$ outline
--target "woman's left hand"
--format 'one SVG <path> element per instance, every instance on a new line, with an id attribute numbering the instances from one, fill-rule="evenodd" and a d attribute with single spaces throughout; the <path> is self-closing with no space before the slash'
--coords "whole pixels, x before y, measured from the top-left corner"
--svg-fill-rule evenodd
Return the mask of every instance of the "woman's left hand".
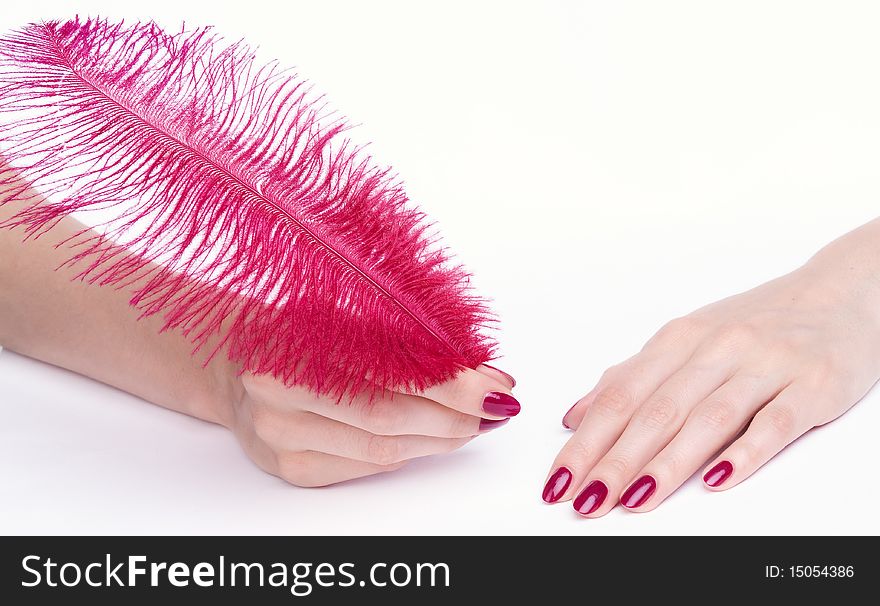
<path id="1" fill-rule="evenodd" d="M 706 488 L 720 491 L 736 486 L 807 430 L 834 420 L 864 396 L 880 376 L 880 218 L 830 244 L 799 270 L 751 290 L 708 306 L 665 326 L 633 357 L 607 371 L 596 386 L 567 413 L 562 423 L 577 430 L 555 459 L 545 482 L 544 501 L 555 502 L 572 499 L 575 510 L 588 517 L 603 516 L 619 502 L 631 511 L 650 512 L 712 458 L 701 474 Z"/>

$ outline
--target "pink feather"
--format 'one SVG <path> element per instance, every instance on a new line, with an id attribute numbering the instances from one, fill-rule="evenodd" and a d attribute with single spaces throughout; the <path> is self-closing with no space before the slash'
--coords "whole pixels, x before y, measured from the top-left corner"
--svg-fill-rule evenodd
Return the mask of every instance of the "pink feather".
<path id="1" fill-rule="evenodd" d="M 145 316 L 163 314 L 166 329 L 180 329 L 208 359 L 222 350 L 243 369 L 340 397 L 347 392 L 395 388 L 421 389 L 491 359 L 495 345 L 482 330 L 493 320 L 484 301 L 471 293 L 468 276 L 427 233 L 423 214 L 409 205 L 407 196 L 387 168 L 380 168 L 343 136 L 344 122 L 328 118 L 322 102 L 303 81 L 274 65 L 258 66 L 252 50 L 242 43 L 226 44 L 208 28 L 169 35 L 153 24 L 126 25 L 101 19 L 33 24 L 0 38 L 0 152 L 43 196 L 1 227 L 24 226 L 29 237 L 38 237 L 70 212 L 99 211 L 112 217 L 101 223 L 99 237 L 84 232 L 71 241 L 82 280 L 134 290 L 130 302 Z M 0 182 L 0 205 L 26 193 L 9 177 Z"/>

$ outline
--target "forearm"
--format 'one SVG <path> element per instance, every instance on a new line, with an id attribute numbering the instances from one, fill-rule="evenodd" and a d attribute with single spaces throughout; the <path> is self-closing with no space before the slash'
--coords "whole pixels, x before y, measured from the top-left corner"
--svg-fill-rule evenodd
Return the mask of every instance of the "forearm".
<path id="1" fill-rule="evenodd" d="M 165 407 L 210 421 L 228 424 L 224 401 L 234 386 L 236 371 L 223 355 L 217 356 L 203 369 L 203 357 L 191 355 L 191 346 L 184 337 L 172 331 L 161 333 L 162 319 L 156 316 L 138 320 L 138 312 L 128 305 L 129 291 L 103 288 L 72 280 L 79 270 L 75 268 L 56 269 L 72 255 L 66 247 L 55 248 L 56 243 L 81 230 L 83 226 L 71 218 L 67 218 L 39 239 L 22 242 L 25 233 L 20 229 L 0 229 L 0 344 L 9 349 L 90 377 Z M 0 222 L 12 216 L 22 205 L 13 202 L 0 208 Z"/>

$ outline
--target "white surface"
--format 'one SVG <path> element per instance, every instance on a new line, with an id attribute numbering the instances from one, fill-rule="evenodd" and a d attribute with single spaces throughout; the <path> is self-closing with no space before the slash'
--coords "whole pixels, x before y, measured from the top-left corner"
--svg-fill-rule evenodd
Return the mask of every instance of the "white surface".
<path id="1" fill-rule="evenodd" d="M 566 436 L 559 417 L 606 367 L 633 353 L 666 319 L 794 268 L 824 243 L 880 213 L 879 8 L 871 2 L 658 2 L 497 4 L 469 3 L 274 3 L 78 2 L 76 10 L 83 14 L 152 18 L 166 26 L 214 24 L 231 38 L 245 37 L 307 76 L 375 142 L 373 153 L 399 170 L 411 194 L 440 224 L 448 243 L 476 274 L 476 283 L 502 317 L 503 367 L 517 376 L 524 412 L 509 425 L 450 456 L 422 461 L 392 475 L 319 490 L 295 489 L 255 469 L 224 430 L 150 405 L 107 387 L 4 351 L 0 355 L 0 532 L 9 533 L 627 533 L 879 533 L 876 434 L 880 422 L 880 403 L 875 393 L 838 421 L 801 439 L 745 483 L 726 493 L 710 494 L 694 478 L 655 512 L 639 516 L 616 510 L 601 520 L 579 520 L 568 505 L 547 507 L 538 498 L 544 473 Z M 74 12 L 40 1 L 4 5 L 0 28 Z"/>

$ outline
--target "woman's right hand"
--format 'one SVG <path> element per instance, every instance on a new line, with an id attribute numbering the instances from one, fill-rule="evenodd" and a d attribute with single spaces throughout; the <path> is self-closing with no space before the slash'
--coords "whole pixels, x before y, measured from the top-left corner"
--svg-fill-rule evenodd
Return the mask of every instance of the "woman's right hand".
<path id="1" fill-rule="evenodd" d="M 398 469 L 412 459 L 454 451 L 481 434 L 503 425 L 520 411 L 520 405 L 510 392 L 515 383 L 509 376 L 488 366 L 482 366 L 477 370 L 466 369 L 453 380 L 414 394 L 400 393 L 378 395 L 371 401 L 367 395 L 337 403 L 334 398 L 318 396 L 304 387 L 288 388 L 270 377 L 245 374 L 240 379 L 234 403 L 223 416 L 250 458 L 262 469 L 298 486 L 317 487 Z"/>
<path id="2" fill-rule="evenodd" d="M 125 289 L 97 288 L 75 278 L 80 269 L 66 265 L 72 251 L 55 244 L 83 233 L 84 226 L 69 216 L 51 229 L 51 236 L 23 242 L 24 231 L 0 229 L 0 342 L 9 349 L 107 383 L 158 405 L 228 427 L 237 437 L 247 454 L 263 469 L 299 486 L 320 486 L 396 469 L 414 458 L 453 451 L 477 436 L 501 425 L 519 412 L 519 403 L 509 394 L 515 382 L 507 375 L 486 365 L 462 371 L 454 380 L 432 387 L 423 393 L 378 395 L 371 403 L 367 395 L 339 403 L 334 398 L 318 396 L 304 388 L 288 388 L 266 376 L 241 375 L 239 367 L 222 354 L 214 356 L 206 366 L 202 357 L 192 355 L 192 343 L 176 331 L 165 331 L 162 315 L 143 318 L 129 303 L 130 293 Z M 38 193 L 22 187 L 21 200 L 11 200 L 0 206 L 0 224 L 40 197 Z M 0 157 L 0 178 L 14 184 L 8 169 Z"/>

